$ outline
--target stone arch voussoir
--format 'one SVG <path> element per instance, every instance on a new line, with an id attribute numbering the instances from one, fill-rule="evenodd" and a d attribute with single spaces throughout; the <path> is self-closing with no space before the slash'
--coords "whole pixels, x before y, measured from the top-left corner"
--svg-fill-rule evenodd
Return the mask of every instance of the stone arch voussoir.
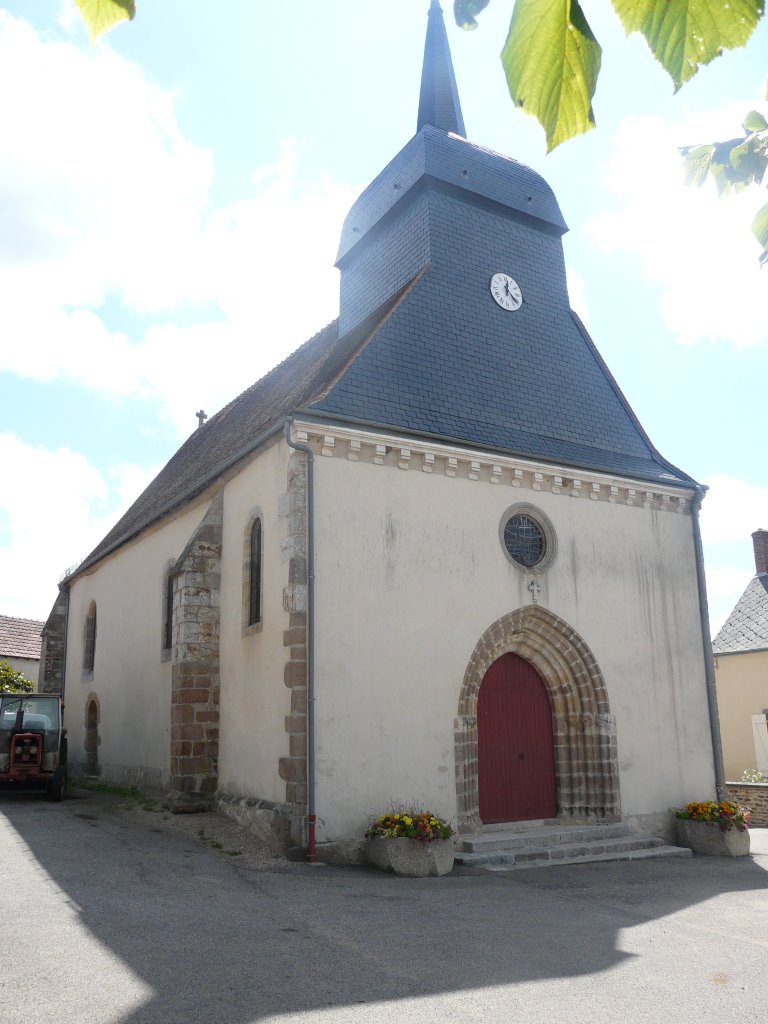
<path id="1" fill-rule="evenodd" d="M 581 636 L 562 619 L 538 605 L 529 605 L 504 616 L 489 626 L 478 642 L 469 660 L 460 692 L 455 727 L 456 782 L 459 832 L 469 835 L 482 826 L 479 813 L 477 738 L 477 700 L 483 678 L 493 662 L 506 653 L 515 653 L 534 665 L 546 685 L 552 709 L 558 812 L 558 817 L 584 820 L 614 820 L 620 818 L 620 804 L 615 719 L 611 713 L 605 683 L 594 656 Z"/>

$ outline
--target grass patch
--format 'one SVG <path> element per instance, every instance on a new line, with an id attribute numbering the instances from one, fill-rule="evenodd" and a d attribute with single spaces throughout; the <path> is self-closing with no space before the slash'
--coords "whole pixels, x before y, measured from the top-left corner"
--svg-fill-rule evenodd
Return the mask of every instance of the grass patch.
<path id="1" fill-rule="evenodd" d="M 234 857 L 241 856 L 243 851 L 231 850 L 225 850 L 224 852 L 227 856 Z"/>

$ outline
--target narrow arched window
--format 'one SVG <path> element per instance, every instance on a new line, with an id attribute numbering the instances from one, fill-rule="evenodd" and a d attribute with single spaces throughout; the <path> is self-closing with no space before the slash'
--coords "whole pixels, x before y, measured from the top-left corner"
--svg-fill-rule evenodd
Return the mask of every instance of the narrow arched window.
<path id="1" fill-rule="evenodd" d="M 94 672 L 97 626 L 96 604 L 92 602 L 85 623 L 83 665 L 83 670 L 86 674 Z"/>
<path id="2" fill-rule="evenodd" d="M 261 518 L 257 517 L 253 521 L 250 533 L 249 578 L 249 611 L 248 622 L 249 626 L 261 623 L 262 611 L 262 525 Z"/>
<path id="3" fill-rule="evenodd" d="M 165 576 L 164 599 L 163 643 L 163 650 L 168 651 L 173 647 L 173 610 L 174 578 L 169 570 Z"/>

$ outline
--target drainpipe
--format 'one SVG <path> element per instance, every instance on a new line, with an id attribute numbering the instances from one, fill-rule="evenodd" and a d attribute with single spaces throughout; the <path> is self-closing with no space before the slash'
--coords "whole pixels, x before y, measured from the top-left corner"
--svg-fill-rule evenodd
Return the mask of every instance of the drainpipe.
<path id="1" fill-rule="evenodd" d="M 60 693 L 62 700 L 64 704 L 65 693 L 67 661 L 68 633 L 70 602 L 70 592 L 68 584 L 64 592 L 66 597 L 64 628 L 64 638 L 62 648 L 62 668 L 61 689 Z"/>
<path id="2" fill-rule="evenodd" d="M 705 488 L 695 483 L 695 495 L 691 511 L 693 529 L 702 636 L 704 653 L 705 675 L 717 797 L 722 801 L 725 797 L 725 786 L 722 749 L 714 672 L 714 662 L 709 633 L 709 622 L 703 552 L 699 520 L 700 507 L 705 494 Z"/>
<path id="3" fill-rule="evenodd" d="M 285 419 L 285 440 L 289 447 L 305 453 L 307 461 L 307 569 L 308 592 L 307 597 L 307 809 L 308 831 L 308 863 L 315 863 L 315 838 L 316 820 L 315 797 L 315 771 L 314 664 L 314 604 L 315 584 L 314 561 L 314 458 L 311 447 L 292 441 L 290 432 L 293 421 L 293 415 Z"/>

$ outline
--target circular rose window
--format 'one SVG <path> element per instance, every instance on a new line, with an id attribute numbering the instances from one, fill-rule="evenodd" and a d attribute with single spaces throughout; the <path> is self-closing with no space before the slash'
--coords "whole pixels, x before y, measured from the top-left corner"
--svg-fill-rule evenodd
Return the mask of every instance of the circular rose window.
<path id="1" fill-rule="evenodd" d="M 506 511 L 500 523 L 500 537 L 506 556 L 519 568 L 540 572 L 548 568 L 554 558 L 556 547 L 554 531 L 548 519 L 537 509 L 524 505 L 514 505 Z"/>

